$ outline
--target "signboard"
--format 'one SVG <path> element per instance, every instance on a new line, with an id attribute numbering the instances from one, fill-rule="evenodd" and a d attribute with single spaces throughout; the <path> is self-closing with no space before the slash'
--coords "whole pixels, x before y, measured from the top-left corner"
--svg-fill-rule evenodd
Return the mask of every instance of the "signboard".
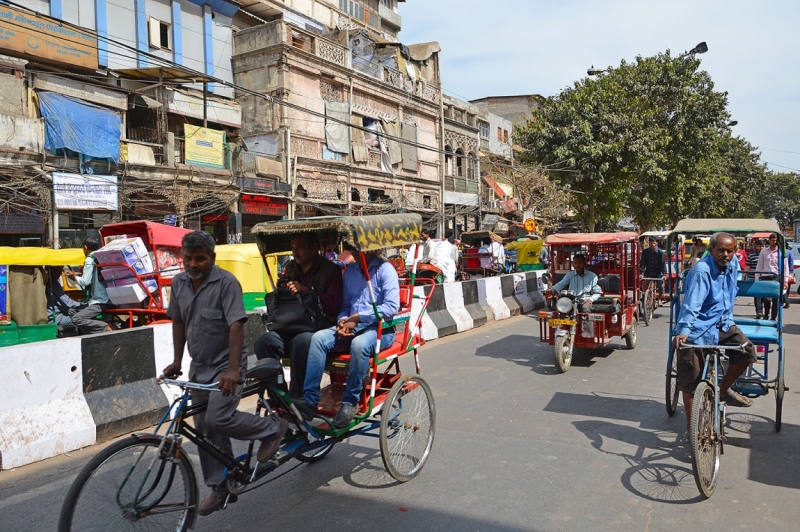
<path id="1" fill-rule="evenodd" d="M 202 216 L 202 222 L 204 225 L 211 224 L 215 224 L 221 221 L 228 221 L 229 216 L 226 213 L 221 215 L 206 215 Z"/>
<path id="2" fill-rule="evenodd" d="M 89 30 L 79 31 L 69 26 L 13 8 L 2 6 L 0 10 L 0 47 L 7 51 L 17 52 L 25 56 L 34 56 L 52 61 L 90 69 L 98 69 L 97 36 Z"/>
<path id="3" fill-rule="evenodd" d="M 240 195 L 239 206 L 239 211 L 243 214 L 252 214 L 270 216 L 286 216 L 288 213 L 288 199 L 283 197 L 276 197 L 243 193 Z"/>
<path id="4" fill-rule="evenodd" d="M 167 225 L 174 226 L 172 227 L 177 226 L 177 216 L 174 214 L 168 214 L 164 216 L 164 224 Z"/>
<path id="5" fill-rule="evenodd" d="M 529 232 L 533 232 L 537 230 L 537 225 L 536 220 L 532 218 L 529 218 L 525 220 L 524 225 L 525 230 Z"/>
<path id="6" fill-rule="evenodd" d="M 195 164 L 218 168 L 224 168 L 225 152 L 224 148 L 225 140 L 225 132 L 191 125 L 189 124 L 184 124 L 185 144 L 185 164 Z"/>
<path id="7" fill-rule="evenodd" d="M 276 181 L 264 179 L 250 178 L 237 178 L 237 185 L 246 189 L 251 189 L 267 191 L 287 192 L 291 192 L 291 186 L 286 183 L 283 183 Z"/>
<path id="8" fill-rule="evenodd" d="M 44 232 L 45 221 L 42 216 L 35 214 L 0 213 L 0 233 L 9 234 L 40 234 Z"/>
<path id="9" fill-rule="evenodd" d="M 53 172 L 52 176 L 55 202 L 57 210 L 107 210 L 116 211 L 118 207 L 118 199 L 117 176 L 111 176 L 91 174 L 74 174 Z"/>

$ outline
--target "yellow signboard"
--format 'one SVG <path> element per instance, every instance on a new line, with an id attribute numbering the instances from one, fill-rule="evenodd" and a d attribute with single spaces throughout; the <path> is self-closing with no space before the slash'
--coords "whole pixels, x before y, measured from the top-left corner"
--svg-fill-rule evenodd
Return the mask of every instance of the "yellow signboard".
<path id="1" fill-rule="evenodd" d="M 537 230 L 537 225 L 536 220 L 532 218 L 529 218 L 524 221 L 524 226 L 525 230 L 529 232 L 533 232 Z"/>
<path id="2" fill-rule="evenodd" d="M 79 30 L 64 24 L 3 5 L 0 9 L 0 48 L 10 51 L 58 62 L 91 69 L 98 69 L 97 37 L 95 33 L 88 30 Z"/>
<path id="3" fill-rule="evenodd" d="M 225 156 L 224 148 L 225 140 L 225 132 L 201 127 L 188 124 L 184 124 L 185 144 L 185 164 L 196 164 L 219 168 L 224 168 Z"/>

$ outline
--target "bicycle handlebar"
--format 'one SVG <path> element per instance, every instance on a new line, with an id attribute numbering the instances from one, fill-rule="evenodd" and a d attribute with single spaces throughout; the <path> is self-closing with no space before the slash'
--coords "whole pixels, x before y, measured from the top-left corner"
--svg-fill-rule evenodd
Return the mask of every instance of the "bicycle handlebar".
<path id="1" fill-rule="evenodd" d="M 745 342 L 745 344 L 730 346 L 732 345 L 708 345 L 690 344 L 683 342 L 681 344 L 681 348 L 713 349 L 724 351 L 732 350 L 735 351 L 743 351 L 747 345 Z"/>
<path id="2" fill-rule="evenodd" d="M 196 383 L 189 381 L 171 379 L 167 379 L 163 375 L 156 379 L 157 384 L 163 384 L 179 386 L 183 389 L 192 389 L 204 391 L 221 391 L 218 387 L 219 381 L 213 383 L 207 384 Z"/>

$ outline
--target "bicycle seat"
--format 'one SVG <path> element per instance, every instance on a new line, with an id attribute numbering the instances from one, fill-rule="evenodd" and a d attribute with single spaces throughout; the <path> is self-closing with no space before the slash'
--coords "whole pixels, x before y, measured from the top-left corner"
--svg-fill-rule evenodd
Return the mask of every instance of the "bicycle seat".
<path id="1" fill-rule="evenodd" d="M 266 358 L 261 360 L 260 360 L 251 368 L 246 373 L 246 379 L 262 380 L 279 375 L 283 370 L 279 360 L 271 358 Z"/>

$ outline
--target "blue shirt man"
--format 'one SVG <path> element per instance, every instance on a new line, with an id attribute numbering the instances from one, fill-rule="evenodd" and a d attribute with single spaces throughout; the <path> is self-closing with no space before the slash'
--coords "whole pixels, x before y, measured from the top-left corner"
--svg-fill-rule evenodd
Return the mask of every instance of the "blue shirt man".
<path id="1" fill-rule="evenodd" d="M 309 420 L 315 415 L 320 396 L 320 384 L 328 353 L 333 349 L 350 352 L 349 373 L 340 409 L 332 421 L 335 427 L 347 426 L 356 414 L 365 376 L 376 345 L 378 326 L 371 300 L 369 287 L 358 260 L 345 271 L 343 282 L 343 302 L 337 326 L 316 332 L 311 340 L 304 384 L 304 400 L 294 401 L 304 418 Z M 364 258 L 368 266 L 371 286 L 374 293 L 378 311 L 383 319 L 390 320 L 399 311 L 399 281 L 395 268 L 373 252 L 364 252 Z M 394 330 L 383 330 L 380 348 L 387 349 L 394 341 Z"/>
<path id="2" fill-rule="evenodd" d="M 585 270 L 585 256 L 579 253 L 574 255 L 573 260 L 574 270 L 567 273 L 562 280 L 555 284 L 550 291 L 553 293 L 557 293 L 567 287 L 571 291 L 581 296 L 584 302 L 595 302 L 601 295 L 601 290 L 597 282 L 597 275 L 592 272 Z"/>

